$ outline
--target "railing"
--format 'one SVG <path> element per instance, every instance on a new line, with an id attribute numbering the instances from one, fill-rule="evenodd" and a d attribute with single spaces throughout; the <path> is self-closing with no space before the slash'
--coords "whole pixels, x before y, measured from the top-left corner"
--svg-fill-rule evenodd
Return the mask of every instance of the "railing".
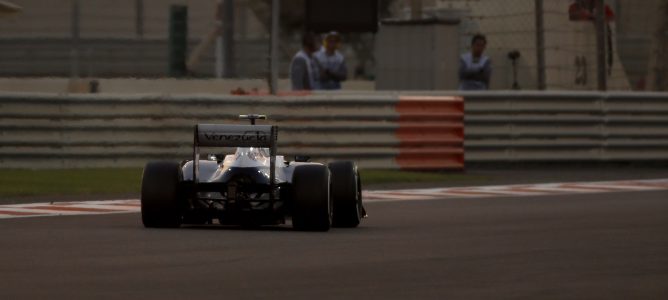
<path id="1" fill-rule="evenodd" d="M 20 167 L 33 167 L 142 166 L 146 161 L 159 159 L 180 160 L 190 157 L 192 150 L 193 128 L 196 123 L 241 123 L 238 114 L 259 113 L 270 115 L 268 122 L 279 125 L 279 153 L 287 156 L 308 155 L 317 160 L 352 159 L 369 168 L 463 168 L 463 108 L 461 99 L 450 97 L 433 97 L 401 98 L 397 95 L 320 95 L 289 97 L 215 96 L 172 97 L 168 96 L 115 96 L 93 95 L 59 96 L 30 94 L 0 94 L 0 163 L 3 168 Z"/>
<path id="2" fill-rule="evenodd" d="M 451 93 L 459 96 L 445 96 L 441 93 L 330 93 L 293 97 L 220 96 L 195 95 L 187 96 L 139 95 L 134 96 L 90 95 L 57 96 L 42 94 L 0 94 L 0 168 L 46 168 L 112 166 L 142 166 L 146 161 L 159 159 L 180 160 L 190 157 L 192 150 L 193 126 L 198 123 L 242 123 L 236 116 L 243 113 L 260 113 L 269 115 L 268 123 L 279 125 L 279 154 L 290 156 L 298 154 L 309 155 L 315 160 L 354 159 L 366 168 L 460 169 L 464 167 L 463 141 L 467 162 L 532 162 L 595 161 L 668 162 L 668 94 L 663 93 L 527 92 Z M 464 127 L 462 121 L 463 102 L 466 106 Z"/>
<path id="3" fill-rule="evenodd" d="M 518 162 L 541 161 L 623 161 L 627 162 L 650 161 L 668 161 L 668 93 L 614 93 L 580 92 L 576 93 L 562 92 L 540 93 L 534 92 L 516 93 L 476 93 L 466 95 L 466 152 L 468 161 L 507 161 Z"/>

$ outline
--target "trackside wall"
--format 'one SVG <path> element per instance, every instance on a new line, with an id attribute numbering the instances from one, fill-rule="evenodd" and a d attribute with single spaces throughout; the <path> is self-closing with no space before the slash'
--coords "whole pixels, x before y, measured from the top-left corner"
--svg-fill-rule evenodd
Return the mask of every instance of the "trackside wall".
<path id="1" fill-rule="evenodd" d="M 289 156 L 297 154 L 309 155 L 316 160 L 354 159 L 364 168 L 443 169 L 462 169 L 467 162 L 668 162 L 668 93 L 531 92 L 512 92 L 477 93 L 412 93 L 378 92 L 328 93 L 292 97 L 192 95 L 180 96 L 150 95 L 64 95 L 12 93 L 0 94 L 0 168 L 48 168 L 110 166 L 142 166 L 146 161 L 159 159 L 178 160 L 189 158 L 192 154 L 193 126 L 198 123 L 245 123 L 235 118 L 241 113 L 260 113 L 269 115 L 270 122 L 279 126 L 279 153 Z"/>
<path id="2" fill-rule="evenodd" d="M 318 161 L 345 159 L 355 160 L 364 168 L 438 169 L 463 169 L 463 134 L 458 134 L 459 141 L 444 149 L 442 139 L 453 139 L 438 132 L 444 126 L 457 126 L 460 133 L 463 129 L 463 108 L 461 99 L 450 97 L 432 97 L 428 99 L 400 98 L 397 94 L 370 95 L 324 95 L 269 97 L 265 96 L 163 96 L 155 95 L 121 96 L 89 95 L 59 96 L 39 94 L 2 94 L 0 98 L 0 165 L 4 168 L 47 168 L 109 166 L 141 166 L 148 160 L 182 160 L 192 156 L 194 125 L 200 123 L 221 123 L 244 124 L 248 121 L 238 120 L 238 115 L 252 113 L 267 114 L 270 120 L 258 122 L 279 125 L 279 153 L 287 156 L 308 155 Z M 444 118 L 452 118 L 446 111 L 429 109 L 457 103 L 458 117 L 446 122 Z M 226 149 L 209 149 L 216 153 Z M 416 160 L 415 155 L 426 155 Z M 450 124 L 458 121 L 459 125 Z"/>

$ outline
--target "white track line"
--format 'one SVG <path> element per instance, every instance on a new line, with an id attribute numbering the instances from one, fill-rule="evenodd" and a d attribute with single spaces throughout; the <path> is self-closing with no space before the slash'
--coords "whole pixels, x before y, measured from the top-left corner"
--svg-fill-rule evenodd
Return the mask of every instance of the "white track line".
<path id="1" fill-rule="evenodd" d="M 551 183 L 508 185 L 442 188 L 363 191 L 363 195 L 365 203 L 378 202 L 411 201 L 440 199 L 447 198 L 475 198 L 508 197 L 512 196 L 519 197 L 565 194 L 610 193 L 618 192 L 668 190 L 668 179 L 637 180 Z M 50 216 L 73 215 L 108 214 L 119 213 L 135 213 L 140 212 L 140 201 L 135 199 L 127 199 L 123 200 L 64 202 L 40 203 L 0 205 L 0 219 Z"/>
<path id="2" fill-rule="evenodd" d="M 427 200 L 435 198 L 486 198 L 490 197 L 525 196 L 533 196 L 563 194 L 598 193 L 639 191 L 668 190 L 668 178 L 666 179 L 637 180 L 582 182 L 550 183 L 509 185 L 501 186 L 456 187 L 450 188 L 407 189 L 392 191 L 393 197 L 384 197 L 389 191 L 365 191 L 364 195 L 369 197 L 364 199 L 365 202 L 401 201 L 418 200 Z M 406 193 L 405 199 L 395 195 L 401 195 Z"/>
<path id="3" fill-rule="evenodd" d="M 131 213 L 140 211 L 139 200 L 111 200 L 107 201 L 93 201 L 71 202 L 32 203 L 26 204 L 0 205 L 0 219 L 6 218 L 29 217 L 48 216 L 71 215 L 106 214 L 115 213 Z"/>

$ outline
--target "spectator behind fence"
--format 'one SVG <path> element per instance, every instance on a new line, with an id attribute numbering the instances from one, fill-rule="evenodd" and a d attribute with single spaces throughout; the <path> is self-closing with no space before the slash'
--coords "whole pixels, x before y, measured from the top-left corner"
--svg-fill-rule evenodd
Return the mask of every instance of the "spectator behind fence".
<path id="1" fill-rule="evenodd" d="M 344 57 L 338 50 L 340 46 L 341 38 L 337 32 L 333 31 L 325 35 L 324 44 L 319 51 L 314 54 L 314 60 L 317 71 L 317 84 L 319 89 L 330 90 L 341 89 L 341 81 L 345 81 L 347 78 L 347 68 Z"/>
<path id="2" fill-rule="evenodd" d="M 459 76 L 460 83 L 459 88 L 461 90 L 487 90 L 489 87 L 491 73 L 492 69 L 491 62 L 488 56 L 483 55 L 487 43 L 485 35 L 477 34 L 473 36 L 471 43 L 471 51 L 461 55 L 460 59 Z"/>
<path id="3" fill-rule="evenodd" d="M 302 38 L 302 49 L 296 53 L 291 62 L 289 71 L 290 75 L 292 90 L 311 90 L 316 88 L 315 75 L 315 69 L 312 62 L 312 54 L 317 50 L 317 44 L 315 35 L 311 33 L 306 33 Z"/>

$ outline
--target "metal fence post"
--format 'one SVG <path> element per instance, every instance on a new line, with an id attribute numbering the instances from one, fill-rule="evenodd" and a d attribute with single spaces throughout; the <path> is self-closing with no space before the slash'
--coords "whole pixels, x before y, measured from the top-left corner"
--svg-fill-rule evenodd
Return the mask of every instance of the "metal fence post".
<path id="1" fill-rule="evenodd" d="M 137 38 L 142 39 L 143 39 L 144 35 L 144 0 L 136 0 L 135 3 L 135 12 L 136 16 L 135 21 L 135 26 Z"/>
<path id="2" fill-rule="evenodd" d="M 596 0 L 596 4 L 595 8 L 596 12 L 595 21 L 596 31 L 597 65 L 597 73 L 598 91 L 607 91 L 606 64 L 605 37 L 606 36 L 605 19 L 605 0 Z"/>
<path id="3" fill-rule="evenodd" d="M 71 68 L 70 73 L 71 78 L 78 78 L 80 74 L 79 70 L 80 50 L 80 5 L 79 0 L 72 0 L 71 27 L 71 37 L 70 68 Z"/>
<path id="4" fill-rule="evenodd" d="M 271 15 L 271 32 L 270 53 L 270 57 L 269 62 L 270 66 L 269 87 L 271 95 L 276 95 L 278 90 L 278 53 L 279 31 L 280 4 L 280 0 L 272 0 Z"/>
<path id="5" fill-rule="evenodd" d="M 416 20 L 423 18 L 422 17 L 423 9 L 422 0 L 412 0 L 410 1 L 411 13 L 411 19 Z"/>
<path id="6" fill-rule="evenodd" d="M 187 37 L 188 7 L 184 5 L 172 5 L 170 8 L 169 31 L 169 75 L 172 77 L 182 77 L 187 75 L 186 61 L 187 45 Z"/>
<path id="7" fill-rule="evenodd" d="M 544 15 L 543 0 L 535 0 L 535 14 L 536 36 L 536 46 L 537 68 L 537 90 L 546 90 L 546 80 L 545 57 L 545 51 L 544 28 Z"/>
<path id="8" fill-rule="evenodd" d="M 223 23 L 222 19 L 224 15 L 224 7 L 223 0 L 219 0 L 216 5 L 216 24 L 217 30 L 215 44 L 215 74 L 216 78 L 222 78 L 224 75 L 224 65 L 223 34 Z"/>
<path id="9" fill-rule="evenodd" d="M 223 77 L 229 78 L 233 77 L 235 72 L 234 60 L 234 50 L 235 44 L 234 35 L 235 9 L 234 0 L 224 0 L 222 20 L 222 35 L 223 43 L 222 47 L 223 55 Z"/>

